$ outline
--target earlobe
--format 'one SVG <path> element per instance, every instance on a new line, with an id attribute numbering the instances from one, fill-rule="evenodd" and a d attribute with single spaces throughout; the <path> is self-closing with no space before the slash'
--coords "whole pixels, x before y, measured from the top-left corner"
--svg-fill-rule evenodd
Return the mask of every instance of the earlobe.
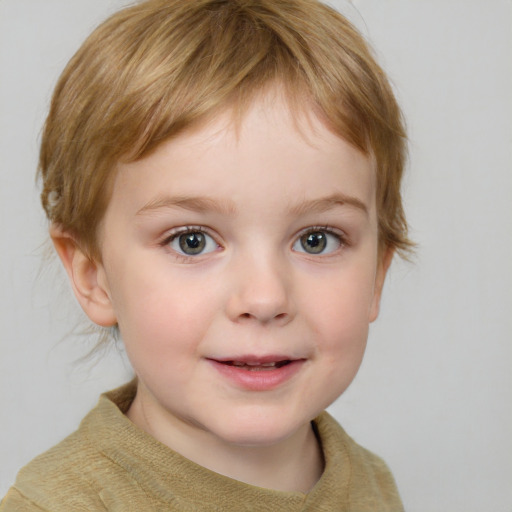
<path id="1" fill-rule="evenodd" d="M 379 315 L 382 292 L 386 276 L 394 255 L 394 249 L 388 247 L 384 249 L 379 258 L 375 281 L 374 291 L 371 308 L 370 309 L 369 322 L 375 321 Z"/>
<path id="2" fill-rule="evenodd" d="M 107 327 L 115 325 L 117 322 L 105 277 L 103 266 L 86 255 L 72 235 L 53 224 L 50 229 L 50 234 L 55 248 L 65 268 L 75 295 L 83 310 L 93 322 L 101 326 Z"/>

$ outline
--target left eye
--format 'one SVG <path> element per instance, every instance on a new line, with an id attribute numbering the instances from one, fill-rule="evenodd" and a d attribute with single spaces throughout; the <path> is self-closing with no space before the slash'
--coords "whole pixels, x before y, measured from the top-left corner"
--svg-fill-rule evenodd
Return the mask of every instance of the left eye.
<path id="1" fill-rule="evenodd" d="M 201 231 L 188 231 L 183 233 L 179 233 L 170 240 L 169 245 L 176 252 L 189 256 L 193 256 L 213 252 L 218 246 L 211 236 Z"/>
<path id="2" fill-rule="evenodd" d="M 293 250 L 299 252 L 303 252 L 314 255 L 319 254 L 328 254 L 333 252 L 341 246 L 342 242 L 339 236 L 330 232 L 321 230 L 315 230 L 313 231 L 309 231 L 300 236 L 294 244 L 293 246 Z"/>

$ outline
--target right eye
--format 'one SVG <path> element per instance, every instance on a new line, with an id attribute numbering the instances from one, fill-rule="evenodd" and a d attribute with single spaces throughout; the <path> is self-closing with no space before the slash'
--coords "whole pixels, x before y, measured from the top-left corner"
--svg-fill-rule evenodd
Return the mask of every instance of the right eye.
<path id="1" fill-rule="evenodd" d="M 218 247 L 218 245 L 211 236 L 200 230 L 187 230 L 187 231 L 175 234 L 168 240 L 167 244 L 175 251 L 180 254 L 187 256 L 194 256 L 209 253 L 215 251 Z"/>

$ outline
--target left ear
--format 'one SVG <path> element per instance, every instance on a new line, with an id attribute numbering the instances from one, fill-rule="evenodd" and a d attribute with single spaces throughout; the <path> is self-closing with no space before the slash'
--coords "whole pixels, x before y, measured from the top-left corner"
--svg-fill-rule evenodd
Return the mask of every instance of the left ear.
<path id="1" fill-rule="evenodd" d="M 380 309 L 380 303 L 385 279 L 390 265 L 394 255 L 394 249 L 388 247 L 383 249 L 381 254 L 380 254 L 376 273 L 374 291 L 371 307 L 370 309 L 369 322 L 373 322 L 377 319 Z"/>

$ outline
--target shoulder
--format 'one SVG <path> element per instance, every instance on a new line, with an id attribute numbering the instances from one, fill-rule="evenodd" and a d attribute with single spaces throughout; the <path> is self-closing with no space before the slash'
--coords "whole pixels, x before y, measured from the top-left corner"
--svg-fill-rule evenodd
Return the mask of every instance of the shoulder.
<path id="1" fill-rule="evenodd" d="M 34 459 L 18 473 L 15 483 L 3 500 L 0 511 L 28 510 L 46 510 L 54 512 L 62 510 L 105 510 L 95 488 L 94 478 L 91 478 L 95 466 L 101 463 L 101 456 L 88 442 L 80 429 L 54 447 Z"/>
<path id="2" fill-rule="evenodd" d="M 16 488 L 12 487 L 8 492 L 4 498 L 0 503 L 0 512 L 49 512 L 27 498 L 19 492 Z"/>
<path id="3" fill-rule="evenodd" d="M 108 489 L 129 489 L 130 498 L 137 496 L 137 487 L 131 476 L 105 453 L 104 444 L 111 441 L 106 436 L 118 431 L 118 424 L 122 422 L 123 414 L 116 403 L 103 395 L 97 406 L 86 416 L 77 430 L 58 444 L 33 460 L 18 473 L 15 483 L 3 500 L 0 506 L 0 512 L 21 511 L 49 511 L 54 512 L 103 511 L 109 509 Z M 131 510 L 129 506 L 123 510 Z M 125 386 L 124 390 L 132 389 Z"/>
<path id="4" fill-rule="evenodd" d="M 315 421 L 322 444 L 327 465 L 333 473 L 337 473 L 337 478 L 346 484 L 347 498 L 354 510 L 374 510 L 394 512 L 404 511 L 394 478 L 389 468 L 383 459 L 355 442 L 338 423 L 338 422 L 327 413 L 323 413 Z"/>

